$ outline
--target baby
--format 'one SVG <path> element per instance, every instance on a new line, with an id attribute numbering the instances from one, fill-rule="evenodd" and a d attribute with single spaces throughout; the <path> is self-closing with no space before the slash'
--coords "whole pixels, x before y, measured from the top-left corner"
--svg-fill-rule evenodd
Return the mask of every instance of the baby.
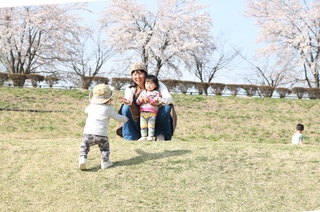
<path id="1" fill-rule="evenodd" d="M 115 112 L 111 105 L 111 100 L 114 92 L 113 88 L 107 85 L 103 84 L 97 84 L 94 88 L 89 95 L 90 105 L 84 110 L 88 115 L 86 121 L 85 127 L 84 128 L 82 141 L 80 149 L 79 164 L 79 170 L 86 170 L 87 156 L 92 145 L 98 145 L 101 152 L 101 169 L 105 169 L 112 166 L 113 164 L 109 159 L 110 151 L 108 134 L 108 130 L 109 122 L 110 118 L 114 119 L 120 122 L 127 122 L 128 118 L 119 114 Z"/>

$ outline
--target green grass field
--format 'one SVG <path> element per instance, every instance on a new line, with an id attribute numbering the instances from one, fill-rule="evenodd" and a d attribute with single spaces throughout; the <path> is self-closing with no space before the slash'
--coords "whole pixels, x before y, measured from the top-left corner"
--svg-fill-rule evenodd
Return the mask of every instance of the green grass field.
<path id="1" fill-rule="evenodd" d="M 319 100 L 305 100 L 181 95 L 173 95 L 178 116 L 178 125 L 172 141 L 160 142 L 129 142 L 115 135 L 116 122 L 112 119 L 109 131 L 111 154 L 110 159 L 114 162 L 114 166 L 105 170 L 100 170 L 100 153 L 97 147 L 92 147 L 88 158 L 87 171 L 78 171 L 78 156 L 82 133 L 86 117 L 84 110 L 88 103 L 88 91 L 50 89 L 16 88 L 0 88 L 1 97 L 0 104 L 0 170 L 0 211 L 303 211 L 320 210 L 320 202 L 318 196 L 320 185 L 319 144 L 320 140 L 318 110 L 319 112 Z M 290 140 L 297 123 L 303 123 L 305 127 L 305 143 L 301 146 L 292 146 Z M 118 109 L 120 105 L 116 98 L 122 92 L 117 92 L 113 101 L 114 109 Z M 31 112 L 33 109 L 45 112 Z"/>

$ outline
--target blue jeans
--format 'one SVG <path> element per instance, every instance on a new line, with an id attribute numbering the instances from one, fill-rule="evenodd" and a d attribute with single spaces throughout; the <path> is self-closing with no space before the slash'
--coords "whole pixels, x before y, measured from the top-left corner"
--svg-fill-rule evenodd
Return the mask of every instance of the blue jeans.
<path id="1" fill-rule="evenodd" d="M 165 105 L 159 109 L 156 119 L 155 128 L 155 132 L 154 136 L 163 135 L 165 138 L 165 140 L 171 140 L 172 136 L 172 128 L 170 112 L 171 112 L 171 106 L 169 105 Z M 128 122 L 124 123 L 123 122 L 122 131 L 122 135 L 124 139 L 129 140 L 138 140 L 141 136 L 140 124 L 140 120 L 139 119 L 136 123 L 133 119 L 128 105 L 123 105 L 121 112 L 121 114 L 129 118 Z"/>

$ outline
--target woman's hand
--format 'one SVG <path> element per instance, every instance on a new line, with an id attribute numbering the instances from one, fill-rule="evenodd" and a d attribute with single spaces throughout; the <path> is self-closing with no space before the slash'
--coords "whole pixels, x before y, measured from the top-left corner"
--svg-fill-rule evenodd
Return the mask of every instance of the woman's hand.
<path id="1" fill-rule="evenodd" d="M 167 100 L 163 98 L 158 97 L 154 99 L 153 104 L 153 105 L 160 106 L 158 105 L 163 105 L 167 104 Z"/>
<path id="2" fill-rule="evenodd" d="M 123 97 L 119 96 L 120 102 L 125 104 L 128 105 L 130 104 L 130 101 Z"/>
<path id="3" fill-rule="evenodd" d="M 161 104 L 160 101 L 160 99 L 159 98 L 155 98 L 152 103 L 152 105 L 153 105 L 157 106 Z"/>

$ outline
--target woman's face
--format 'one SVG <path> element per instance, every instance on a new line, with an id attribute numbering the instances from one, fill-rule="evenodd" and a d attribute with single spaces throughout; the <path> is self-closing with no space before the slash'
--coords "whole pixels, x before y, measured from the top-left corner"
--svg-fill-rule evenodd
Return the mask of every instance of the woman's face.
<path id="1" fill-rule="evenodd" d="M 145 76 L 146 78 L 145 72 L 140 70 L 137 70 L 132 73 L 132 78 L 133 80 L 139 87 L 144 88 Z"/>

